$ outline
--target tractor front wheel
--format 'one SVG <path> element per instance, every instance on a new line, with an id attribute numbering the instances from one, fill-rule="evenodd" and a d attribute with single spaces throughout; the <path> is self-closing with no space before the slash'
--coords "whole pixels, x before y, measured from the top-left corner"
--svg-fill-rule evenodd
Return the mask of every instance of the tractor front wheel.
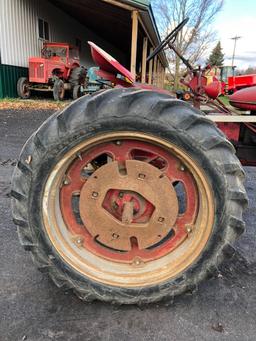
<path id="1" fill-rule="evenodd" d="M 75 100 L 83 95 L 82 91 L 81 90 L 81 85 L 75 85 L 73 88 L 72 92 L 72 96 L 74 100 Z"/>
<path id="2" fill-rule="evenodd" d="M 54 100 L 59 101 L 63 100 L 65 95 L 65 91 L 64 84 L 63 80 L 59 79 L 55 80 L 53 87 L 53 94 Z"/>
<path id="3" fill-rule="evenodd" d="M 75 67 L 71 72 L 70 76 L 69 81 L 73 87 L 74 86 L 84 84 L 85 79 L 87 74 L 87 72 L 85 68 L 81 66 L 77 67 Z"/>
<path id="4" fill-rule="evenodd" d="M 200 281 L 214 272 L 221 261 L 232 249 L 231 245 L 245 228 L 242 215 L 247 199 L 243 184 L 244 174 L 232 146 L 214 124 L 201 113 L 185 103 L 156 92 L 134 89 L 113 89 L 89 96 L 82 97 L 61 112 L 52 116 L 33 134 L 24 147 L 13 175 L 12 194 L 13 219 L 17 225 L 21 244 L 32 254 L 37 266 L 43 271 L 47 272 L 59 287 L 72 289 L 82 300 L 89 301 L 95 299 L 123 304 L 155 302 L 165 297 L 171 297 L 196 289 Z"/>
<path id="5" fill-rule="evenodd" d="M 19 97 L 23 99 L 27 99 L 30 98 L 31 91 L 30 91 L 29 87 L 29 83 L 28 78 L 24 77 L 22 77 L 18 79 L 17 86 L 17 92 Z"/>

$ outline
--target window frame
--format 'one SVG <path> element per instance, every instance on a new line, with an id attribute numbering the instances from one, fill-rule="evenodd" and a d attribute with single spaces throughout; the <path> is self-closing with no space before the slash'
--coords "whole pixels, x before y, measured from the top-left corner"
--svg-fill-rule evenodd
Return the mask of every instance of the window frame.
<path id="1" fill-rule="evenodd" d="M 49 41 L 50 39 L 50 30 L 48 21 L 44 20 L 42 17 L 38 17 L 37 23 L 38 31 L 38 39 L 40 39 L 44 41 Z"/>

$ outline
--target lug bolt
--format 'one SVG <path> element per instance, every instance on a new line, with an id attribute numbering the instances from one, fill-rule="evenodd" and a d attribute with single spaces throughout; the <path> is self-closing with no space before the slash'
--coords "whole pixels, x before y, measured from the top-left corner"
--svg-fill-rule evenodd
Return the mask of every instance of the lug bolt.
<path id="1" fill-rule="evenodd" d="M 119 237 L 119 235 L 115 233 L 112 234 L 113 239 L 118 239 Z"/>
<path id="2" fill-rule="evenodd" d="M 158 220 L 158 222 L 163 223 L 165 219 L 163 218 L 165 217 L 159 217 Z"/>
<path id="3" fill-rule="evenodd" d="M 70 182 L 68 178 L 67 177 L 63 180 L 63 184 L 66 185 L 70 184 Z"/>
<path id="4" fill-rule="evenodd" d="M 138 266 L 143 264 L 144 263 L 142 259 L 139 257 L 135 257 L 133 260 L 133 265 Z"/>
<path id="5" fill-rule="evenodd" d="M 82 246 L 83 242 L 84 241 L 82 237 L 78 237 L 77 239 L 76 237 L 75 243 L 76 241 L 77 245 Z"/>
<path id="6" fill-rule="evenodd" d="M 93 198 L 97 198 L 98 196 L 98 192 L 92 192 L 92 196 Z"/>
<path id="7" fill-rule="evenodd" d="M 192 228 L 189 226 L 186 227 L 186 231 L 189 235 L 192 231 Z"/>
<path id="8" fill-rule="evenodd" d="M 144 180 L 146 176 L 145 174 L 141 173 L 138 175 L 138 177 L 140 180 Z"/>
<path id="9" fill-rule="evenodd" d="M 180 169 L 181 171 L 185 171 L 185 167 L 182 165 L 181 164 Z"/>

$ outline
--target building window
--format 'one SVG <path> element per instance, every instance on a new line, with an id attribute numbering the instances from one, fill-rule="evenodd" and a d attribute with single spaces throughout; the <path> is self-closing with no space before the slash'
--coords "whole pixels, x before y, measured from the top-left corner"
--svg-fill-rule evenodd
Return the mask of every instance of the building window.
<path id="1" fill-rule="evenodd" d="M 75 46 L 78 47 L 79 52 L 81 53 L 82 45 L 82 43 L 80 39 L 78 38 L 76 38 L 76 41 Z"/>
<path id="2" fill-rule="evenodd" d="M 43 39 L 44 40 L 49 40 L 49 26 L 48 22 L 44 21 L 44 20 L 39 18 L 38 21 L 39 38 Z"/>

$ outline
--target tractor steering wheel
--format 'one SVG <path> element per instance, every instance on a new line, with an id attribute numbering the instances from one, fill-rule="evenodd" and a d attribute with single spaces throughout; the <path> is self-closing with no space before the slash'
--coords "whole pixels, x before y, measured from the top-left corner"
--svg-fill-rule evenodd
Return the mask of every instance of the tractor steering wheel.
<path id="1" fill-rule="evenodd" d="M 169 43 L 174 43 L 176 39 L 178 33 L 186 24 L 189 20 L 188 16 L 186 19 L 185 19 L 172 30 L 167 36 L 155 49 L 147 58 L 147 62 L 149 61 L 162 51 Z"/>

